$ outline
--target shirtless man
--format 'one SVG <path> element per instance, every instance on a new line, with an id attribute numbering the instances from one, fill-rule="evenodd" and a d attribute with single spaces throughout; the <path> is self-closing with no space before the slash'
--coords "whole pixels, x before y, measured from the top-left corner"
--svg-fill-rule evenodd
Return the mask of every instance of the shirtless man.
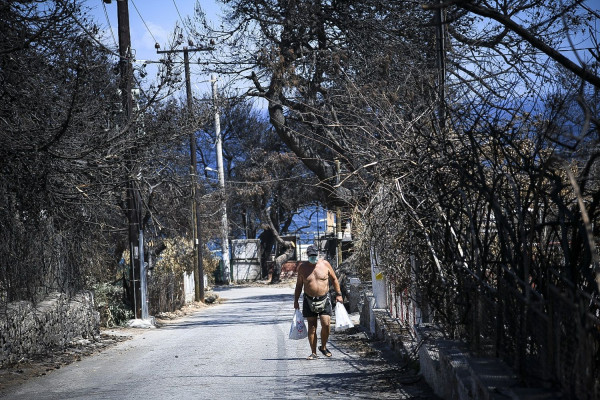
<path id="1" fill-rule="evenodd" d="M 327 343 L 330 332 L 330 320 L 332 313 L 332 308 L 331 299 L 329 293 L 329 281 L 331 281 L 336 292 L 336 301 L 343 302 L 342 294 L 338 280 L 332 267 L 326 260 L 322 259 L 318 260 L 318 252 L 315 246 L 308 246 L 307 253 L 309 260 L 302 263 L 298 268 L 298 275 L 295 289 L 294 308 L 299 310 L 299 296 L 304 289 L 304 296 L 302 313 L 308 323 L 308 339 L 312 353 L 307 359 L 312 360 L 318 357 L 316 353 L 317 348 L 317 317 L 319 317 L 321 324 L 321 345 L 318 350 L 327 357 L 331 357 L 331 353 L 327 348 Z"/>

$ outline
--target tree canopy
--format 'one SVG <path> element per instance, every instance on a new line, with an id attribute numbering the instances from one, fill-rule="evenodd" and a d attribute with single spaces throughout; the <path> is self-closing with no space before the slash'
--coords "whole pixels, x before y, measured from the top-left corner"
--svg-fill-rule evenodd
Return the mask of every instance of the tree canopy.
<path id="1" fill-rule="evenodd" d="M 357 268 L 367 271 L 376 261 L 396 295 L 413 292 L 426 317 L 445 328 L 449 335 L 467 340 L 479 352 L 491 351 L 513 363 L 525 378 L 537 378 L 525 366 L 535 363 L 567 392 L 583 399 L 598 380 L 597 350 L 581 357 L 586 373 L 572 379 L 570 365 L 560 370 L 562 354 L 582 350 L 565 344 L 571 336 L 586 349 L 597 349 L 600 272 L 597 244 L 600 197 L 598 178 L 600 60 L 596 23 L 600 14 L 593 2 L 581 0 L 397 1 L 355 0 L 224 0 L 227 12 L 221 29 L 205 25 L 201 9 L 185 22 L 196 43 L 212 42 L 217 50 L 203 55 L 203 63 L 239 92 L 225 94 L 219 105 L 197 96 L 191 110 L 171 95 L 180 85 L 180 67 L 168 55 L 154 85 L 142 85 L 142 70 L 133 74 L 141 90 L 130 120 L 123 117 L 116 52 L 99 43 L 97 29 L 87 18 L 80 1 L 21 1 L 0 4 L 0 80 L 0 156 L 2 160 L 0 184 L 0 299 L 33 298 L 50 290 L 73 291 L 113 273 L 127 245 L 127 232 L 132 224 L 130 201 L 140 204 L 138 220 L 158 250 L 160 240 L 190 236 L 189 135 L 197 139 L 200 198 L 204 235 L 211 236 L 223 192 L 214 190 L 206 167 L 213 166 L 213 113 L 216 106 L 222 116 L 230 232 L 235 236 L 255 237 L 263 229 L 284 230 L 299 208 L 316 202 L 343 207 L 343 219 L 352 221 Z M 181 35 L 174 35 L 173 48 L 181 45 Z"/>
<path id="2" fill-rule="evenodd" d="M 279 137 L 319 179 L 330 204 L 343 204 L 353 219 L 356 252 L 368 266 L 374 257 L 398 292 L 417 286 L 420 304 L 432 310 L 427 316 L 444 325 L 451 334 L 479 343 L 481 334 L 496 337 L 495 351 L 522 365 L 530 355 L 523 350 L 528 337 L 539 337 L 521 311 L 532 301 L 541 301 L 544 315 L 557 319 L 548 302 L 564 302 L 553 294 L 568 292 L 575 303 L 582 301 L 589 305 L 581 313 L 581 333 L 598 323 L 600 271 L 597 251 L 599 191 L 597 179 L 599 61 L 597 29 L 598 10 L 588 1 L 400 1 L 396 2 L 316 0 L 310 1 L 229 0 L 224 28 L 217 31 L 192 20 L 199 34 L 212 38 L 223 50 L 212 60 L 219 71 L 247 84 L 247 95 L 267 100 L 270 121 Z M 575 393 L 583 393 L 592 381 L 572 381 L 552 370 L 559 381 Z M 476 310 L 492 304 L 495 314 L 486 321 Z M 457 296 L 477 300 L 479 305 L 456 301 Z M 547 355 L 559 357 L 557 348 L 544 347 Z M 336 158 L 343 163 L 339 175 L 335 168 Z"/>

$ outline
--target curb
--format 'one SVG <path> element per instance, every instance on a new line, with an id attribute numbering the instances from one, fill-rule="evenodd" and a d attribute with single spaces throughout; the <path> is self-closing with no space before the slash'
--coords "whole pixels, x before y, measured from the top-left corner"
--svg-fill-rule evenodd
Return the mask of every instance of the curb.
<path id="1" fill-rule="evenodd" d="M 417 357 L 420 368 L 420 373 L 434 391 L 436 395 L 448 400 L 559 400 L 564 398 L 559 392 L 540 387 L 527 387 L 507 364 L 498 358 L 490 357 L 476 357 L 470 353 L 466 344 L 462 342 L 445 338 L 443 332 L 432 324 L 423 324 L 409 328 L 404 326 L 396 319 L 391 317 L 387 310 L 374 308 L 375 302 L 371 293 L 367 291 L 361 296 L 360 313 L 360 323 L 373 339 L 384 341 L 393 353 L 407 360 Z"/>

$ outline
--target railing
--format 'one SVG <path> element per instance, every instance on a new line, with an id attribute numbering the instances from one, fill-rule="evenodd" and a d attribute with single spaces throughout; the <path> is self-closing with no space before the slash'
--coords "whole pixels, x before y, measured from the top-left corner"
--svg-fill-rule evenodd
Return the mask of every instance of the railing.
<path id="1" fill-rule="evenodd" d="M 544 284 L 543 293 L 532 290 L 535 294 L 526 299 L 524 288 L 508 276 L 498 281 L 497 290 L 493 293 L 474 284 L 463 295 L 474 299 L 465 328 L 465 336 L 475 353 L 484 356 L 498 356 L 514 368 L 525 382 L 533 385 L 560 388 L 567 399 L 591 400 L 600 398 L 600 321 L 597 316 L 590 313 L 590 309 L 598 309 L 599 304 L 584 293 L 577 290 L 563 280 Z"/>

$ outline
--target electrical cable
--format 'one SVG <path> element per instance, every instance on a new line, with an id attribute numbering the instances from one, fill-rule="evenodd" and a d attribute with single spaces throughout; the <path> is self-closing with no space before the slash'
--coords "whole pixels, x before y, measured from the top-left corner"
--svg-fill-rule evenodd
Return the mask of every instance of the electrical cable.
<path id="1" fill-rule="evenodd" d="M 189 31 L 187 29 L 180 12 L 178 7 L 176 3 L 176 0 L 172 0 L 178 15 L 180 20 L 182 24 L 182 27 L 186 32 L 188 36 L 188 38 L 192 36 L 191 35 Z"/>
<path id="2" fill-rule="evenodd" d="M 132 0 L 131 1 L 136 11 L 146 28 L 150 35 L 153 39 L 155 43 L 159 43 L 158 42 L 150 30 L 144 19 L 138 9 L 134 1 Z"/>
<path id="3" fill-rule="evenodd" d="M 113 31 L 110 21 L 107 11 L 106 7 L 106 3 L 103 1 L 102 3 L 105 16 L 110 32 L 114 43 L 116 48 L 117 47 L 118 49 L 118 44 Z"/>
<path id="4" fill-rule="evenodd" d="M 108 47 L 98 39 L 96 35 L 91 32 L 75 15 L 73 12 L 68 12 L 70 17 L 84 32 L 87 36 L 101 48 L 105 50 L 109 53 L 117 57 L 120 57 L 120 54 L 114 50 Z"/>
<path id="5" fill-rule="evenodd" d="M 300 178 L 312 175 L 312 173 L 305 173 L 285 178 L 271 179 L 262 180 L 258 181 L 241 181 L 225 180 L 225 182 L 234 185 L 251 185 L 264 184 L 284 181 L 288 181 L 293 179 Z M 218 178 L 209 178 L 206 180 L 218 182 Z"/>

